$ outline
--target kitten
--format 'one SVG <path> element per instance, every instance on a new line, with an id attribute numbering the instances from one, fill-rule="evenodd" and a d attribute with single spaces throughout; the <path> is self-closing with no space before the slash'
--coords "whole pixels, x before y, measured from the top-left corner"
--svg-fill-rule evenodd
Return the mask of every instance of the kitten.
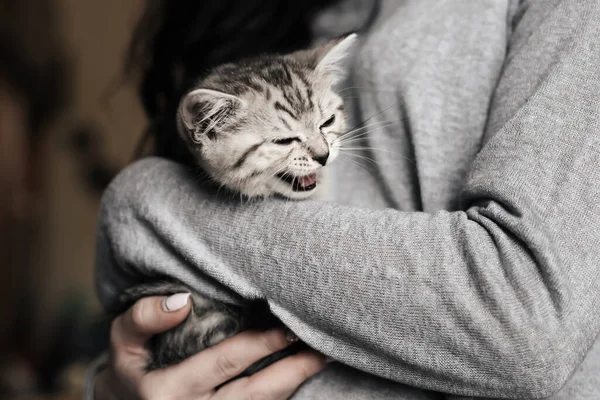
<path id="1" fill-rule="evenodd" d="M 335 140 L 346 131 L 343 99 L 332 90 L 342 77 L 344 60 L 357 37 L 353 34 L 333 41 L 315 49 L 299 51 L 288 55 L 269 55 L 217 67 L 181 100 L 178 116 L 178 131 L 201 168 L 218 184 L 234 192 L 251 197 L 283 196 L 292 199 L 302 199 L 314 196 L 321 182 L 323 167 L 335 159 L 339 151 L 339 145 Z M 153 295 L 168 295 L 181 292 L 191 292 L 192 310 L 188 318 L 176 328 L 155 337 L 150 345 L 151 355 L 148 369 L 162 368 L 176 363 L 243 330 L 275 326 L 277 322 L 266 309 L 252 309 L 228 305 L 195 293 L 184 284 L 172 279 L 137 286 L 128 290 L 122 299 L 126 305 L 142 297 Z M 257 365 L 252 370 L 257 370 L 282 356 L 278 355 Z"/>

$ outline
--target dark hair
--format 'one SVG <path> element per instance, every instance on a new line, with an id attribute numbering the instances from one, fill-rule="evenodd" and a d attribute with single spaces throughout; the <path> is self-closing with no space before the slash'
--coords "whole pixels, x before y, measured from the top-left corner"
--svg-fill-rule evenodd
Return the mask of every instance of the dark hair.
<path id="1" fill-rule="evenodd" d="M 308 45 L 311 41 L 310 20 L 316 11 L 339 0 L 148 0 L 146 11 L 134 34 L 127 65 L 129 72 L 137 70 L 141 73 L 139 93 L 144 108 L 150 121 L 146 136 L 154 139 L 154 154 L 189 164 L 189 158 L 181 140 L 175 132 L 175 119 L 179 101 L 184 92 L 198 79 L 214 66 L 267 52 L 282 53 L 292 51 Z"/>

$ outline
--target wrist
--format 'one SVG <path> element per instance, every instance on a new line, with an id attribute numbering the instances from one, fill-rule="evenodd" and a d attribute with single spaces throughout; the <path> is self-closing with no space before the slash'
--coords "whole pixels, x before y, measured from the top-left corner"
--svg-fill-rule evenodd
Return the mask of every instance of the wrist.
<path id="1" fill-rule="evenodd" d="M 111 381 L 108 370 L 103 370 L 96 375 L 94 385 L 94 389 L 93 391 L 94 395 L 93 400 L 118 400 L 118 396 L 113 392 L 113 385 L 111 385 Z"/>
<path id="2" fill-rule="evenodd" d="M 106 367 L 108 363 L 108 355 L 104 353 L 94 360 L 90 365 L 87 372 L 85 385 L 84 400 L 111 400 L 115 398 L 110 392 L 110 386 L 108 383 L 108 376 Z"/>

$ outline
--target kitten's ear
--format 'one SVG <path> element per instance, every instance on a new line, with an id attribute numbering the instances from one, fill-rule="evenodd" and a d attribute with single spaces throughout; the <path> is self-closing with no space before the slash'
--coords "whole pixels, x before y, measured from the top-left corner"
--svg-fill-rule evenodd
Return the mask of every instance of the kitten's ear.
<path id="1" fill-rule="evenodd" d="M 238 97 L 215 90 L 205 89 L 197 89 L 187 94 L 180 103 L 179 114 L 182 123 L 189 133 L 191 140 L 195 143 L 201 143 L 202 137 L 214 138 L 216 128 L 226 123 L 243 105 L 243 101 Z"/>
<path id="2" fill-rule="evenodd" d="M 314 49 L 296 53 L 296 56 L 309 61 L 311 65 L 315 65 L 315 71 L 319 74 L 329 75 L 333 80 L 333 84 L 344 78 L 345 74 L 345 60 L 351 51 L 358 38 L 357 34 L 353 33 L 346 36 L 332 40 Z"/>

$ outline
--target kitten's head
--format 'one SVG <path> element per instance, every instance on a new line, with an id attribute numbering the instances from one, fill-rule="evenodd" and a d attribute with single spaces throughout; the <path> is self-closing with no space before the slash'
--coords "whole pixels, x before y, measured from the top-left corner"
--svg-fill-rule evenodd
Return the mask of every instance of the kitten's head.
<path id="1" fill-rule="evenodd" d="M 230 189 L 248 196 L 266 196 L 277 194 L 296 199 L 309 197 L 317 186 L 316 173 L 335 159 L 339 151 L 335 139 L 346 130 L 342 98 L 334 92 L 332 86 L 342 78 L 344 59 L 356 38 L 354 34 L 312 50 L 306 50 L 282 56 L 266 56 L 233 64 L 226 64 L 215 69 L 192 91 L 185 96 L 180 103 L 178 123 L 180 134 L 204 170 L 218 183 Z"/>

